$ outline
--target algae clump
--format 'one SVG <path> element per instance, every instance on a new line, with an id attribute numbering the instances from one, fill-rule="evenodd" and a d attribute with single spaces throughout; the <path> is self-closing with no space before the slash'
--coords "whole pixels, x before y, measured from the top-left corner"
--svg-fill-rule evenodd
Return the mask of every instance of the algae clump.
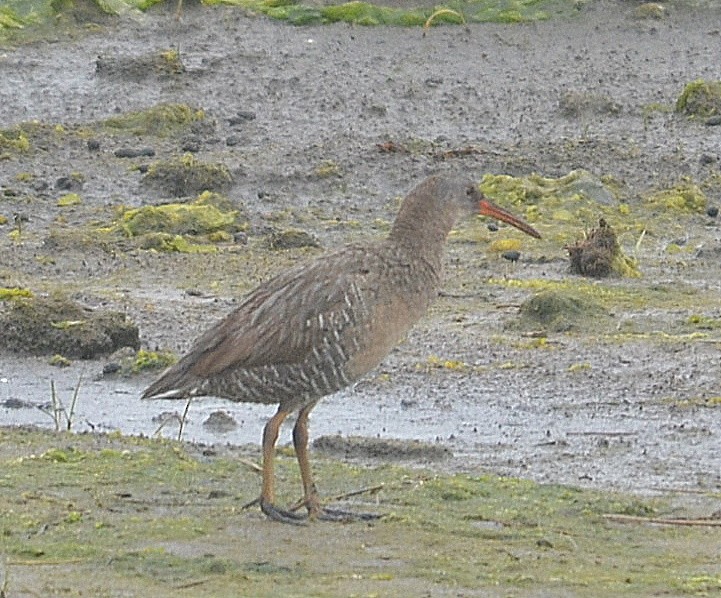
<path id="1" fill-rule="evenodd" d="M 686 85 L 677 100 L 675 108 L 677 112 L 692 116 L 707 117 L 721 114 L 721 81 L 713 81 L 707 82 L 701 78 Z"/>
<path id="2" fill-rule="evenodd" d="M 128 210 L 121 215 L 122 228 L 128 237 L 135 237 L 154 232 L 165 233 L 171 235 L 183 235 L 187 234 L 200 235 L 232 227 L 235 222 L 236 212 L 223 212 L 213 206 L 194 203 L 189 204 L 181 203 L 172 203 L 156 206 L 148 206 Z"/>
<path id="3" fill-rule="evenodd" d="M 23 153 L 30 151 L 31 147 L 31 143 L 28 137 L 24 131 L 17 126 L 13 129 L 0 131 L 0 159 L 5 159 L 9 158 L 12 152 Z"/>
<path id="4" fill-rule="evenodd" d="M 137 135 L 152 135 L 160 137 L 167 137 L 187 129 L 194 122 L 203 120 L 205 116 L 202 110 L 183 104 L 159 104 L 144 110 L 130 112 L 106 119 L 101 124 L 108 128 L 120 132 L 127 132 Z"/>
<path id="5" fill-rule="evenodd" d="M 142 371 L 164 368 L 168 367 L 174 364 L 178 359 L 176 355 L 170 352 L 164 351 L 156 351 L 138 350 L 131 368 L 132 373 L 138 373 Z"/>
<path id="6" fill-rule="evenodd" d="M 110 232 L 120 231 L 127 238 L 135 239 L 135 244 L 142 249 L 153 249 L 161 251 L 189 253 L 205 253 L 218 251 L 213 243 L 233 241 L 233 233 L 247 229 L 248 225 L 244 210 L 236 207 L 229 199 L 217 193 L 205 192 L 191 202 L 178 202 L 160 205 L 129 209 L 121 209 L 114 225 L 103 230 Z"/>
<path id="7" fill-rule="evenodd" d="M 208 163 L 198 160 L 191 154 L 186 154 L 181 157 L 165 161 L 156 162 L 151 165 L 142 180 L 142 184 L 166 197 L 178 197 L 194 195 L 206 191 L 222 192 L 230 188 L 233 178 L 226 165 L 219 163 Z"/>
<path id="8" fill-rule="evenodd" d="M 686 212 L 695 212 L 702 213 L 706 211 L 707 205 L 707 200 L 706 196 L 699 186 L 691 182 L 690 179 L 685 178 L 679 184 L 672 188 L 668 189 L 664 189 L 651 194 L 646 198 L 646 202 L 652 206 L 667 210 L 676 210 Z"/>
<path id="9" fill-rule="evenodd" d="M 548 332 L 566 332 L 576 330 L 586 330 L 600 323 L 606 322 L 610 317 L 604 308 L 598 302 L 586 295 L 558 289 L 542 291 L 533 295 L 521 305 L 520 318 L 509 326 L 524 329 L 537 329 L 539 325 Z"/>
<path id="10" fill-rule="evenodd" d="M 57 207 L 68 207 L 78 205 L 82 203 L 82 199 L 80 195 L 76 193 L 69 193 L 60 197 L 57 201 Z"/>
<path id="11" fill-rule="evenodd" d="M 13 300 L 24 298 L 33 298 L 33 293 L 29 289 L 19 288 L 12 288 L 0 287 L 0 301 Z"/>

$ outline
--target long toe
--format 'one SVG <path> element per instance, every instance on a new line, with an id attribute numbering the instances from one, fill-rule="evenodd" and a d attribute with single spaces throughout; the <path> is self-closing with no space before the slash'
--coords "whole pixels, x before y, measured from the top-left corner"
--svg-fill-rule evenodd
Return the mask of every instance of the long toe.
<path id="1" fill-rule="evenodd" d="M 275 521 L 295 525 L 307 525 L 308 517 L 307 515 L 295 513 L 285 510 L 279 508 L 270 502 L 261 498 L 260 501 L 261 510 L 266 516 Z"/>
<path id="2" fill-rule="evenodd" d="M 364 521 L 373 521 L 384 517 L 384 514 L 348 511 L 339 509 L 334 509 L 323 507 L 311 515 L 317 519 L 323 521 L 345 522 Z"/>

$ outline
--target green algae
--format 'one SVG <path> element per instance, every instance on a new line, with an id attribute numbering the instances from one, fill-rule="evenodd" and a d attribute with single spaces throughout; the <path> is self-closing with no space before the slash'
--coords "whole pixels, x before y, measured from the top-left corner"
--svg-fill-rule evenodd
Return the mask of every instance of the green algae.
<path id="1" fill-rule="evenodd" d="M 547 291 L 568 292 L 587 297 L 597 302 L 606 310 L 620 309 L 625 310 L 648 309 L 652 308 L 662 310 L 688 309 L 692 311 L 705 301 L 713 305 L 715 299 L 713 293 L 704 293 L 692 286 L 681 283 L 666 284 L 660 283 L 644 285 L 639 281 L 633 285 L 628 279 L 623 285 L 614 283 L 602 284 L 577 278 L 571 278 L 563 280 L 494 278 L 488 278 L 486 284 L 526 289 L 538 292 Z"/>
<path id="2" fill-rule="evenodd" d="M 154 370 L 167 368 L 177 362 L 178 358 L 174 353 L 166 351 L 150 351 L 141 349 L 137 353 L 134 359 L 131 369 L 132 373 L 139 373 L 148 370 Z"/>
<path id="3" fill-rule="evenodd" d="M 170 253 L 201 254 L 216 253 L 218 249 L 217 245 L 211 244 L 194 242 L 181 235 L 175 235 L 159 232 L 151 232 L 141 236 L 137 240 L 137 245 L 140 249 L 147 250 L 152 250 Z"/>
<path id="4" fill-rule="evenodd" d="M 101 227 L 98 232 L 111 237 L 120 233 L 123 237 L 131 239 L 140 249 L 187 253 L 212 253 L 217 251 L 216 243 L 229 242 L 233 240 L 232 233 L 245 230 L 248 225 L 243 208 L 234 209 L 234 205 L 225 197 L 216 193 L 205 192 L 191 202 L 173 203 L 129 209 L 122 207 L 118 208 L 115 222 L 107 227 Z"/>
<path id="5" fill-rule="evenodd" d="M 357 1 L 325 6 L 273 0 L 207 0 L 207 4 L 227 4 L 237 6 L 297 25 L 316 25 L 335 22 L 346 22 L 364 26 L 387 26 L 424 27 L 432 16 L 430 25 L 481 22 L 516 23 L 543 20 L 556 16 L 569 15 L 576 13 L 576 3 L 565 0 L 477 0 L 467 1 L 455 0 L 434 7 L 422 2 L 417 6 L 401 7 Z"/>
<path id="6" fill-rule="evenodd" d="M 67 207 L 79 205 L 82 203 L 82 199 L 80 195 L 76 193 L 68 193 L 58 198 L 57 203 L 57 207 Z"/>
<path id="7" fill-rule="evenodd" d="M 199 160 L 188 152 L 182 156 L 164 161 L 157 161 L 151 164 L 141 182 L 145 187 L 157 192 L 165 197 L 181 197 L 199 194 L 205 191 L 223 192 L 228 190 L 234 181 L 228 167 L 221 163 L 211 163 Z"/>
<path id="8" fill-rule="evenodd" d="M 305 528 L 286 528 L 240 506 L 257 496 L 259 476 L 231 453 L 205 454 L 199 449 L 169 441 L 111 436 L 62 434 L 0 427 L 0 499 L 5 507 L 0 513 L 6 594 L 19 594 L 23 588 L 43 587 L 46 594 L 87 595 L 226 596 L 238 592 L 255 596 L 296 595 L 300 586 L 304 595 L 419 595 L 431 583 L 437 592 L 515 594 L 529 590 L 551 594 L 635 596 L 667 592 L 670 587 L 688 593 L 715 587 L 718 543 L 713 529 L 610 523 L 606 514 L 655 517 L 679 515 L 664 497 L 650 499 L 482 474 L 448 475 L 390 465 L 359 467 L 326 458 L 314 458 L 314 468 L 328 494 L 382 485 L 375 508 L 388 516 L 376 523 L 343 525 L 316 522 Z M 293 500 L 300 481 L 294 456 L 280 454 L 277 465 L 280 501 Z M 32 582 L 25 577 L 31 567 Z M 247 456 L 257 458 L 256 448 Z"/>
<path id="9" fill-rule="evenodd" d="M 721 81 L 706 81 L 701 78 L 690 83 L 686 84 L 682 92 L 679 96 L 676 102 L 675 111 L 689 116 L 702 117 L 707 117 L 721 114 Z"/>
<path id="10" fill-rule="evenodd" d="M 122 114 L 104 120 L 99 123 L 110 131 L 128 133 L 135 135 L 152 135 L 160 137 L 167 137 L 187 130 L 193 122 L 202 121 L 205 117 L 203 110 L 183 104 L 166 103 L 153 106 L 146 109 Z"/>
<path id="11" fill-rule="evenodd" d="M 558 247 L 571 247 L 577 242 L 580 234 L 602 219 L 615 231 L 619 248 L 612 260 L 612 270 L 622 277 L 638 277 L 643 269 L 643 258 L 665 252 L 668 256 L 674 251 L 686 254 L 697 245 L 693 235 L 695 220 L 707 210 L 708 198 L 715 194 L 720 186 L 714 173 L 701 182 L 686 178 L 631 196 L 624 183 L 609 176 L 598 177 L 578 169 L 556 179 L 533 174 L 523 177 L 491 174 L 484 176 L 480 184 L 481 191 L 498 204 L 522 215 L 542 232 L 544 240 L 531 246 L 538 252 L 539 248 L 553 252 Z M 685 239 L 684 247 L 675 247 L 671 244 L 678 238 Z M 653 255 L 644 250 L 643 245 L 653 247 Z"/>
<path id="12" fill-rule="evenodd" d="M 188 204 L 182 203 L 172 203 L 156 206 L 147 206 L 127 210 L 122 214 L 119 225 L 125 233 L 130 238 L 153 232 L 159 232 L 175 235 L 191 234 L 200 235 L 231 227 L 235 224 L 236 212 L 223 212 L 213 206 L 195 203 Z"/>
<path id="13" fill-rule="evenodd" d="M 565 222 L 569 220 L 567 213 L 580 220 L 584 214 L 578 210 L 588 209 L 589 205 L 605 206 L 614 204 L 616 200 L 613 191 L 602 181 L 584 170 L 575 170 L 558 178 L 543 177 L 537 174 L 532 174 L 525 177 L 515 177 L 508 175 L 500 175 L 486 174 L 481 181 L 480 190 L 490 198 L 518 207 L 536 207 L 526 213 L 538 219 L 538 206 L 542 205 L 544 210 L 548 212 L 559 211 L 561 215 L 558 220 Z"/>
<path id="14" fill-rule="evenodd" d="M 12 288 L 0 287 L 0 301 L 4 301 L 20 299 L 26 298 L 25 299 L 31 298 L 35 295 L 29 289 L 21 288 Z"/>
<path id="15" fill-rule="evenodd" d="M 442 24 L 462 24 L 476 22 L 520 23 L 574 15 L 581 6 L 577 0 L 452 0 L 444 4 L 435 6 L 423 1 L 404 6 L 393 3 L 389 6 L 379 3 L 357 1 L 326 5 L 311 3 L 306 4 L 292 0 L 204 0 L 207 5 L 233 5 L 255 14 L 261 14 L 296 25 L 317 25 L 336 22 L 345 22 L 363 26 L 386 26 L 419 27 Z M 43 29 L 54 26 L 82 23 L 102 22 L 105 15 L 120 16 L 134 13 L 138 14 L 163 0 L 33 0 L 25 2 L 10 0 L 0 10 L 0 34 L 8 37 L 12 31 L 27 29 Z M 26 32 L 25 37 L 33 39 L 32 35 Z M 24 39 L 15 34 L 12 39 Z"/>
<path id="16" fill-rule="evenodd" d="M 684 178 L 676 185 L 672 187 L 652 192 L 646 195 L 644 199 L 649 206 L 655 208 L 680 212 L 693 212 L 704 213 L 707 207 L 707 199 L 705 194 L 701 188 L 688 178 Z"/>
<path id="17" fill-rule="evenodd" d="M 9 158 L 14 154 L 25 153 L 31 150 L 31 143 L 26 133 L 19 126 L 11 129 L 0 130 L 0 159 L 4 160 Z"/>
<path id="18" fill-rule="evenodd" d="M 588 331 L 598 330 L 599 326 L 606 326 L 611 317 L 598 301 L 587 294 L 576 293 L 571 290 L 557 290 L 542 291 L 533 295 L 522 303 L 520 313 L 520 318 L 512 322 L 513 327 L 520 329 L 536 330 L 539 326 L 550 332 L 564 332 L 581 330 Z"/>

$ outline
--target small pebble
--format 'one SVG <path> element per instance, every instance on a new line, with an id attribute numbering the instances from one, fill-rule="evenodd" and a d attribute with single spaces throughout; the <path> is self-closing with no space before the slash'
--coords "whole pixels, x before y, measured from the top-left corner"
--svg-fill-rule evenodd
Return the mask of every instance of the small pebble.
<path id="1" fill-rule="evenodd" d="M 499 229 L 498 225 L 492 222 L 489 222 L 487 225 L 487 229 L 492 232 L 497 232 Z"/>
<path id="2" fill-rule="evenodd" d="M 709 217 L 715 218 L 718 214 L 719 210 L 716 206 L 709 206 L 706 212 Z"/>
<path id="3" fill-rule="evenodd" d="M 102 371 L 102 375 L 111 375 L 116 373 L 121 370 L 121 364 L 117 362 L 111 362 L 104 365 Z"/>

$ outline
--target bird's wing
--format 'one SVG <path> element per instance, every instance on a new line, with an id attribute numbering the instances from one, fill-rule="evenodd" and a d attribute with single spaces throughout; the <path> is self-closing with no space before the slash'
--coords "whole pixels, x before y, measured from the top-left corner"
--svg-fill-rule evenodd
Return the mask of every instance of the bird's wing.
<path id="1" fill-rule="evenodd" d="M 286 271 L 262 284 L 247 296 L 240 306 L 197 339 L 191 350 L 144 393 L 145 397 L 155 396 L 181 388 L 200 379 L 219 374 L 230 367 L 258 367 L 283 363 L 298 363 L 307 358 L 326 336 L 331 335 L 336 339 L 342 336 L 344 329 L 358 323 L 364 312 L 358 309 L 357 301 L 361 288 L 364 295 L 375 292 L 374 269 L 367 264 L 367 251 L 349 246 L 343 249 Z"/>

